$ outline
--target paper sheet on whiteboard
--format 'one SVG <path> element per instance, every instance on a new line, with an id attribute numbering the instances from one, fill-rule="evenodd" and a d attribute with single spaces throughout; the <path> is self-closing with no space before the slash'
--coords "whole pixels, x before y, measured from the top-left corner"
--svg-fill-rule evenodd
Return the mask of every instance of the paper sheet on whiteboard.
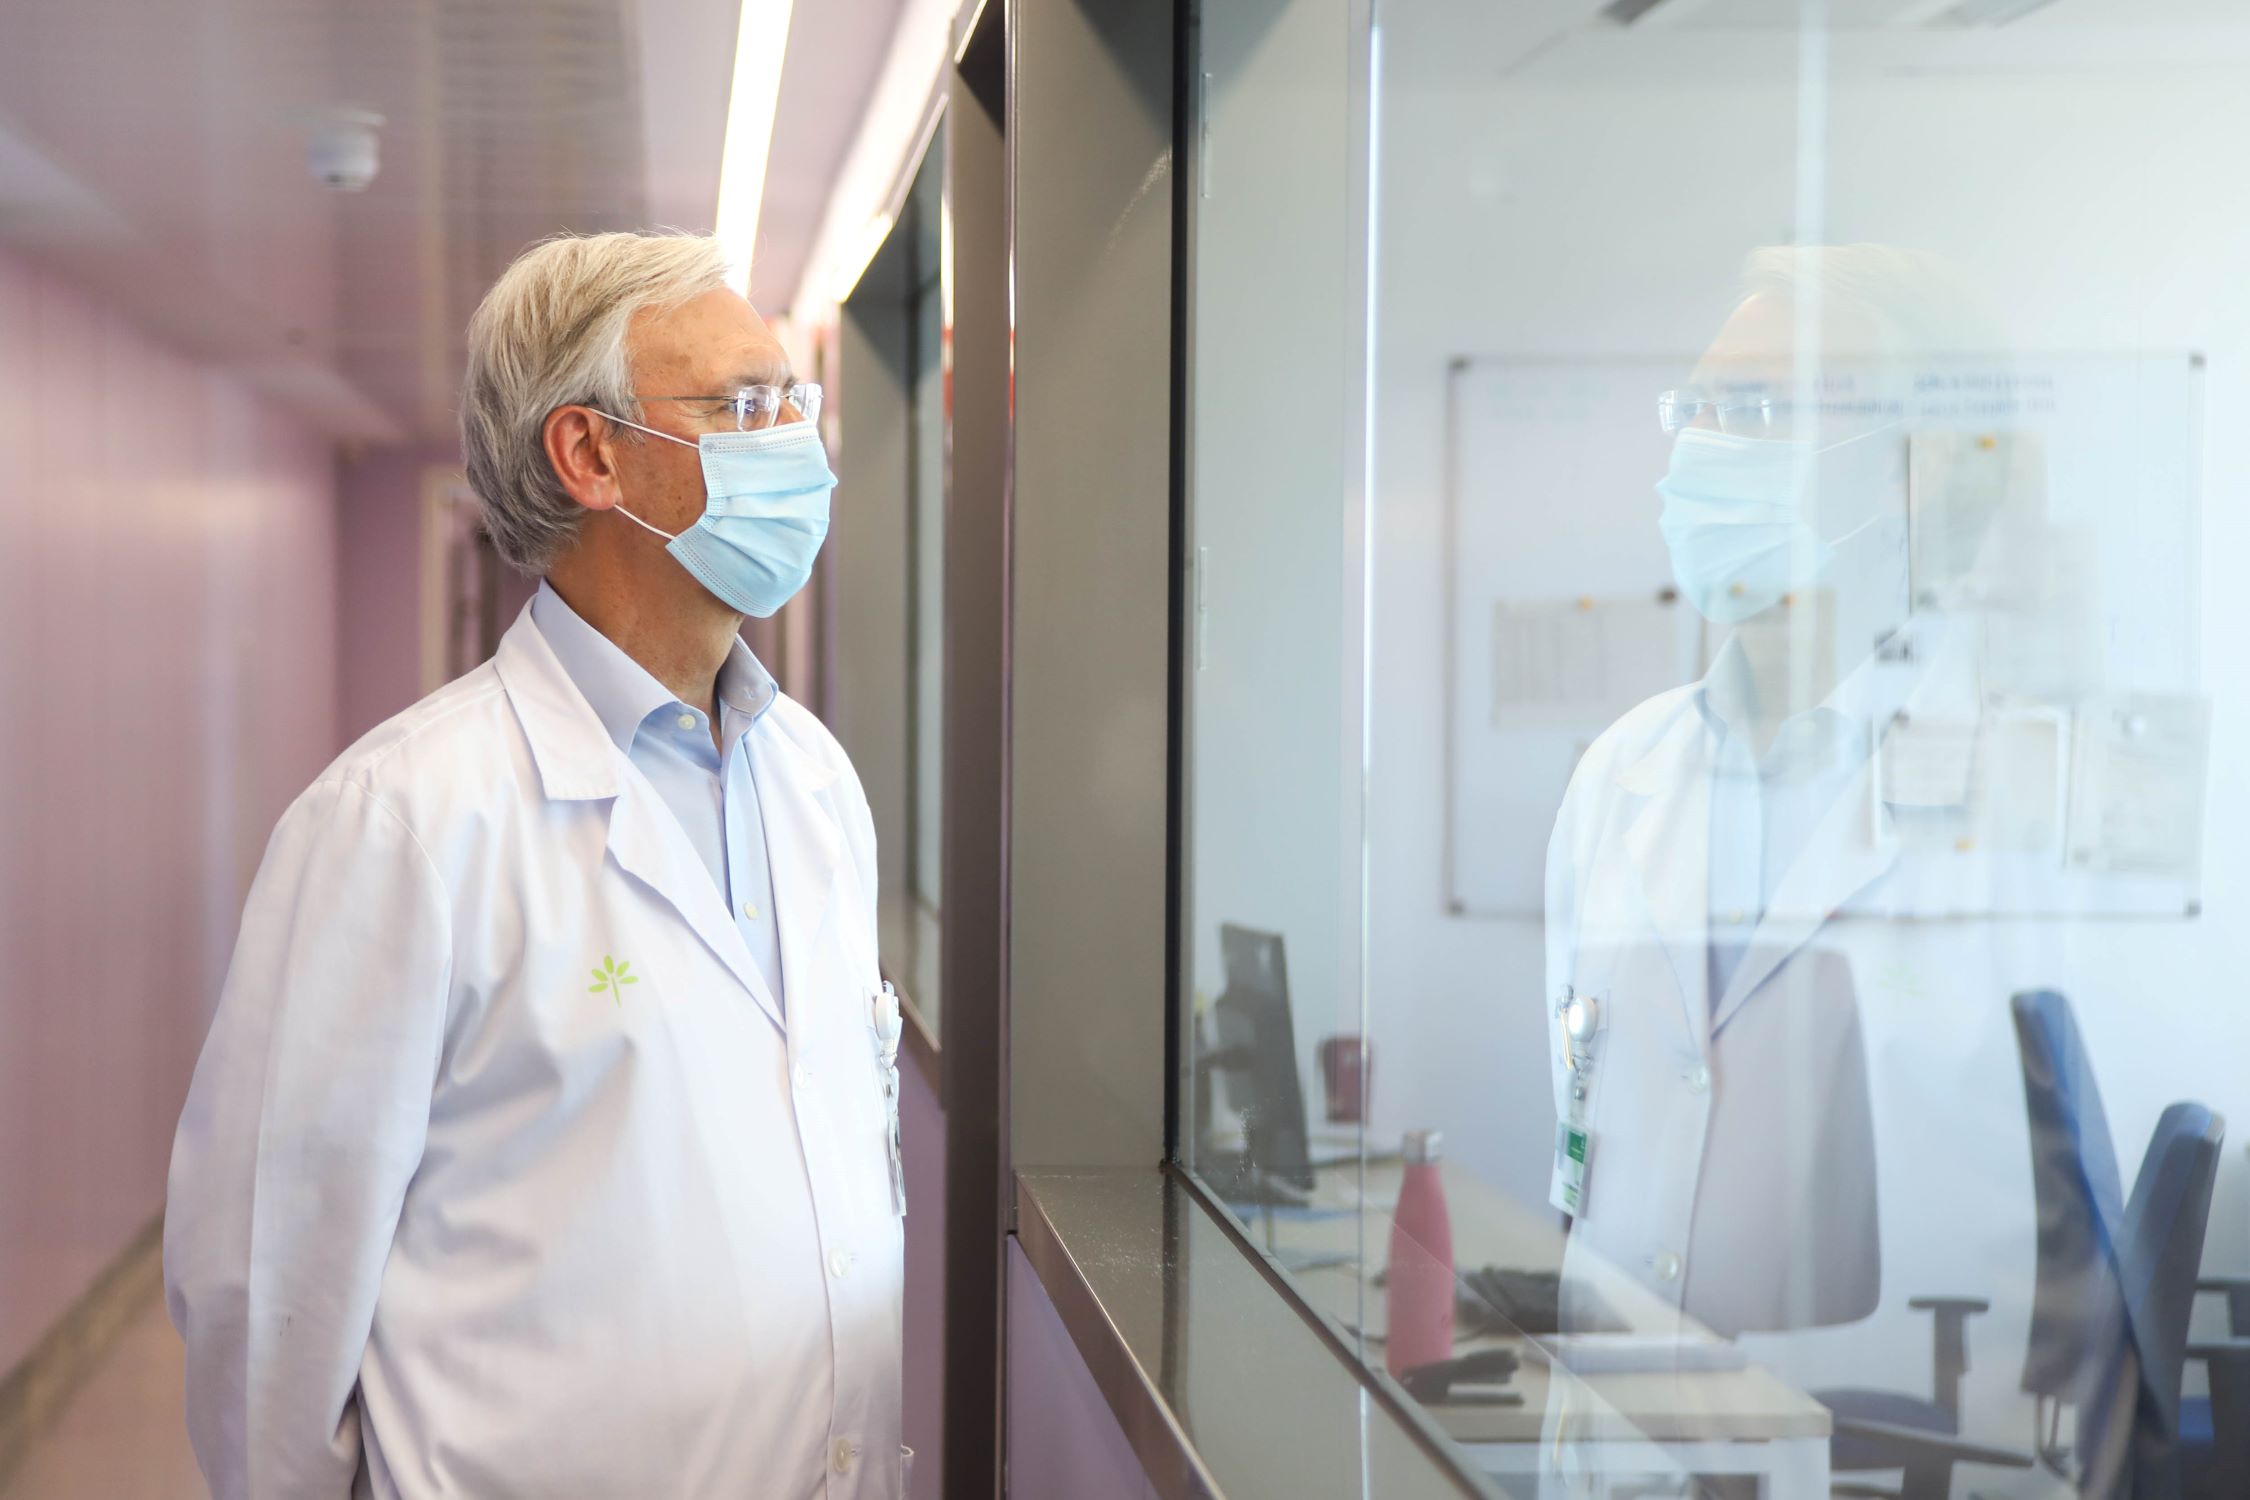
<path id="1" fill-rule="evenodd" d="M 1624 599 L 1495 604 L 1492 615 L 1490 723 L 1495 727 L 1602 723 L 1678 681 L 1677 607 L 1653 596 Z"/>

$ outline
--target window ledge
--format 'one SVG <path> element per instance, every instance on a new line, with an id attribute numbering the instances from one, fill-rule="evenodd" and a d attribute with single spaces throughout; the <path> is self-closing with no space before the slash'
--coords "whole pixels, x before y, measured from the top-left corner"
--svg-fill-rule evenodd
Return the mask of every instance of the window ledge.
<path id="1" fill-rule="evenodd" d="M 1174 1169 L 1024 1171 L 1017 1176 L 1017 1233 L 1022 1248 L 1157 1492 L 1168 1498 L 1284 1493 L 1305 1497 L 1461 1497 L 1487 1493 L 1444 1456 L 1443 1439 L 1396 1387 L 1363 1371 L 1338 1331 L 1301 1307 L 1274 1270 L 1186 1177 Z"/>

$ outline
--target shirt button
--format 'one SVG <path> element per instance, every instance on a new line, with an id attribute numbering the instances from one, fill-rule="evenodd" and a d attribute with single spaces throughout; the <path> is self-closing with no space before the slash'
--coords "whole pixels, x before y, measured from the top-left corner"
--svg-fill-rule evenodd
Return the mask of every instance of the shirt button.
<path id="1" fill-rule="evenodd" d="M 1682 1262 L 1679 1254 L 1669 1251 L 1663 1251 L 1653 1258 L 1652 1266 L 1655 1274 L 1660 1281 L 1670 1283 L 1678 1279 L 1682 1270 Z"/>
<path id="2" fill-rule="evenodd" d="M 677 723 L 679 728 L 683 730 L 694 730 L 698 725 L 698 719 L 693 713 L 683 713 L 678 718 Z"/>
<path id="3" fill-rule="evenodd" d="M 856 1458 L 856 1449 L 854 1444 L 847 1439 L 837 1439 L 832 1449 L 832 1467 L 838 1475 L 849 1473 Z"/>
<path id="4" fill-rule="evenodd" d="M 847 1252 L 839 1248 L 831 1251 L 828 1260 L 829 1268 L 832 1276 L 840 1279 L 846 1275 L 850 1268 L 851 1261 Z"/>
<path id="5" fill-rule="evenodd" d="M 742 909 L 744 916 L 749 920 L 754 921 L 758 920 L 759 914 L 757 906 L 753 903 L 745 903 Z"/>
<path id="6" fill-rule="evenodd" d="M 1712 1076 L 1708 1067 L 1699 1065 L 1686 1075 L 1686 1083 L 1691 1091 L 1699 1094 L 1707 1092 L 1711 1088 Z"/>

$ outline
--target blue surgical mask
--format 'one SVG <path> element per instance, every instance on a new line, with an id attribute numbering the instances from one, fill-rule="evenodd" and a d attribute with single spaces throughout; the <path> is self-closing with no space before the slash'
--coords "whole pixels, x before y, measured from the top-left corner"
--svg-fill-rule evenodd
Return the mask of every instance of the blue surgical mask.
<path id="1" fill-rule="evenodd" d="M 693 528 L 677 534 L 664 532 L 618 505 L 621 515 L 668 541 L 667 551 L 722 602 L 746 616 L 771 617 L 804 587 L 828 530 L 831 493 L 836 483 L 816 424 L 798 421 L 758 430 L 704 434 L 696 443 L 613 416 L 621 424 L 699 450 L 706 488 L 706 511 Z"/>
<path id="2" fill-rule="evenodd" d="M 1676 437 L 1667 473 L 1656 487 L 1663 504 L 1659 522 L 1679 587 L 1693 607 L 1715 623 L 1734 625 L 1771 607 L 1788 594 L 1831 576 L 1840 547 L 1885 522 L 1885 494 L 1850 492 L 1893 489 L 1896 478 L 1869 465 L 1896 467 L 1896 458 L 1878 430 L 1817 449 L 1809 441 L 1750 438 L 1690 427 Z M 1813 511 L 1822 495 L 1876 506 L 1877 513 L 1833 539 L 1820 536 Z"/>

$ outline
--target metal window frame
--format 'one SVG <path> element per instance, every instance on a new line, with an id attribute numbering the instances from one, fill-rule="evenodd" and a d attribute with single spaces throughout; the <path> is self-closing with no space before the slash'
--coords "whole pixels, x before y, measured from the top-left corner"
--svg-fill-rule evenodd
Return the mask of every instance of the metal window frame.
<path id="1" fill-rule="evenodd" d="M 937 1053 L 946 1123 L 946 1227 L 942 1493 L 951 1498 L 1003 1493 L 1006 1245 L 1013 1212 L 1009 1142 L 1009 815 L 1011 774 L 1012 458 L 1012 199 L 1008 140 L 1010 4 L 977 0 L 958 17 L 940 88 L 948 96 L 944 187 L 952 267 L 948 369 L 949 400 L 944 578 L 941 864 L 946 910 L 940 957 L 943 1045 Z"/>

